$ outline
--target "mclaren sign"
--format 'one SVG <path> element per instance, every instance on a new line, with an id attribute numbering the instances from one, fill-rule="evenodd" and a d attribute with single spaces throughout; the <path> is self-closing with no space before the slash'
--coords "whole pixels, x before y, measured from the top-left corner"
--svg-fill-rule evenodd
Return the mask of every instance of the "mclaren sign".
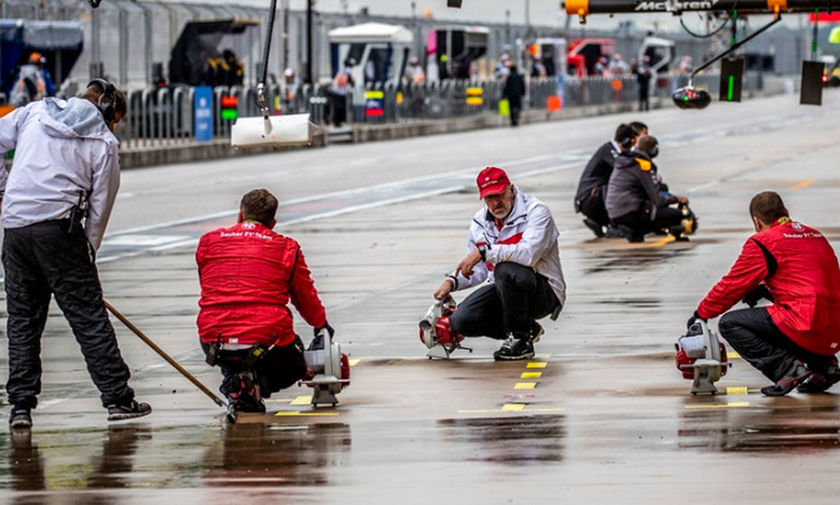
<path id="1" fill-rule="evenodd" d="M 634 10 L 638 12 L 651 11 L 693 11 L 697 10 L 701 11 L 712 10 L 719 0 L 689 0 L 687 1 L 676 1 L 672 2 L 662 1 L 642 1 L 637 4 Z"/>

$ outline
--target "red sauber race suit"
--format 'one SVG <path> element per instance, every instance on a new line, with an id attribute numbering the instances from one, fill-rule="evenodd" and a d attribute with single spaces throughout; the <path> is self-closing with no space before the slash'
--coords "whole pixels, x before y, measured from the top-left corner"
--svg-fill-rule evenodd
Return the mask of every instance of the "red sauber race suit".
<path id="1" fill-rule="evenodd" d="M 273 342 L 278 346 L 290 345 L 294 340 L 293 317 L 287 304 L 291 301 L 308 324 L 317 328 L 325 325 L 325 310 L 319 298 L 299 244 L 294 240 L 277 233 L 258 223 L 247 221 L 228 228 L 212 231 L 202 236 L 196 252 L 201 288 L 200 310 L 197 320 L 200 339 L 207 344 L 221 339 L 221 343 L 252 345 Z"/>
<path id="2" fill-rule="evenodd" d="M 766 309 L 776 326 L 797 345 L 816 354 L 831 356 L 840 351 L 840 271 L 837 258 L 830 244 L 820 232 L 783 217 L 770 228 L 754 235 L 747 240 L 740 255 L 728 274 L 716 284 L 697 308 L 698 315 L 705 319 L 716 317 L 725 312 L 764 280 L 775 301 Z"/>

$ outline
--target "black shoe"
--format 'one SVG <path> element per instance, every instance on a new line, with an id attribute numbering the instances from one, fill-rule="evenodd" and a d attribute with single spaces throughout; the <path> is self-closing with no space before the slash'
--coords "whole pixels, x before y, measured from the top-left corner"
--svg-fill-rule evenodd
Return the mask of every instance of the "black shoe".
<path id="1" fill-rule="evenodd" d="M 235 390 L 228 395 L 229 404 L 233 406 L 233 410 L 240 412 L 250 412 L 263 413 L 267 410 L 262 399 L 253 372 L 247 371 L 238 374 L 234 377 L 235 383 Z"/>
<path id="2" fill-rule="evenodd" d="M 605 236 L 607 238 L 623 238 L 627 236 L 627 231 L 621 227 L 611 225 L 607 225 L 607 230 Z"/>
<path id="3" fill-rule="evenodd" d="M 598 238 L 602 238 L 606 235 L 604 235 L 603 227 L 599 224 L 588 218 L 584 218 L 583 222 Z"/>
<path id="4" fill-rule="evenodd" d="M 107 406 L 108 412 L 108 420 L 111 421 L 125 420 L 144 416 L 150 414 L 152 410 L 149 404 L 132 399 L 130 403 L 124 404 L 112 404 Z"/>
<path id="5" fill-rule="evenodd" d="M 765 396 L 783 396 L 789 393 L 799 385 L 804 383 L 812 374 L 801 361 L 797 360 L 789 371 L 773 385 L 762 388 L 761 391 Z"/>
<path id="6" fill-rule="evenodd" d="M 32 427 L 31 408 L 15 405 L 11 411 L 9 421 L 10 428 L 15 429 L 28 429 Z"/>
<path id="7" fill-rule="evenodd" d="M 812 373 L 810 377 L 797 387 L 797 391 L 804 393 L 822 393 L 838 382 L 840 382 L 840 366 L 839 368 L 836 358 L 833 363 L 824 371 Z"/>
<path id="8" fill-rule="evenodd" d="M 530 333 L 531 339 L 532 344 L 539 342 L 540 338 L 545 332 L 544 328 L 536 321 L 533 320 Z"/>
<path id="9" fill-rule="evenodd" d="M 641 233 L 633 231 L 627 235 L 626 236 L 628 242 L 633 243 L 641 243 L 645 241 L 644 234 L 645 233 Z"/>
<path id="10" fill-rule="evenodd" d="M 511 333 L 498 350 L 494 354 L 494 359 L 498 361 L 531 359 L 534 355 L 534 350 L 532 341 L 530 336 L 518 336 Z"/>

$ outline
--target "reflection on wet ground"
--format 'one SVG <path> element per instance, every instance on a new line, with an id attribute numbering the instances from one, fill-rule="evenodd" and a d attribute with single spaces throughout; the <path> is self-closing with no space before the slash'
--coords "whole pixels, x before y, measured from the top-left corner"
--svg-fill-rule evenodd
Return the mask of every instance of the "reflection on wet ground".
<path id="1" fill-rule="evenodd" d="M 506 464 L 513 463 L 520 465 L 562 461 L 566 433 L 564 416 L 546 415 L 496 418 L 462 419 L 446 419 L 438 421 L 438 425 L 444 428 L 443 437 L 447 442 L 477 444 L 480 450 L 477 456 L 467 458 L 468 461 L 480 461 Z"/>
<path id="2" fill-rule="evenodd" d="M 258 422 L 244 424 L 228 425 L 223 428 L 223 437 L 221 445 L 215 444 L 204 454 L 204 486 L 257 486 L 320 485 L 329 483 L 330 468 L 344 465 L 348 462 L 351 446 L 350 427 L 344 424 L 274 425 Z"/>
<path id="3" fill-rule="evenodd" d="M 593 258 L 592 263 L 586 266 L 585 270 L 587 274 L 618 271 L 624 272 L 629 269 L 636 271 L 667 264 L 691 252 L 691 249 L 679 248 L 675 245 L 655 248 L 611 249 Z"/>
<path id="4" fill-rule="evenodd" d="M 840 421 L 837 416 L 838 405 L 808 407 L 753 411 L 736 409 L 721 409 L 705 411 L 685 411 L 681 417 L 678 432 L 678 447 L 703 450 L 727 452 L 770 452 L 791 453 L 840 448 Z"/>

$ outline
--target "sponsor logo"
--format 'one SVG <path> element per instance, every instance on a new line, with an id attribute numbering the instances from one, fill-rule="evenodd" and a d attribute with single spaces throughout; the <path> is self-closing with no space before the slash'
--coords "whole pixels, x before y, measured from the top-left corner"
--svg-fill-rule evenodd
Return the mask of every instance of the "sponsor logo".
<path id="1" fill-rule="evenodd" d="M 677 1 L 671 2 L 672 10 L 676 11 L 695 10 L 707 10 L 711 9 L 717 4 L 718 0 L 688 0 L 684 1 Z M 637 11 L 668 11 L 669 2 L 665 1 L 640 1 L 634 10 Z"/>

